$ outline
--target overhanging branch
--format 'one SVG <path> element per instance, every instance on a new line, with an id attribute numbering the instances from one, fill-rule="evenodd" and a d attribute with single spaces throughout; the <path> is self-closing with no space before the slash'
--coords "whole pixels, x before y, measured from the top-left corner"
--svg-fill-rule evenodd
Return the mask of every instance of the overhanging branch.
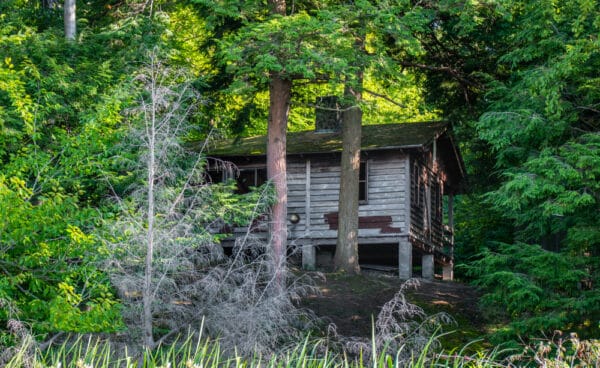
<path id="1" fill-rule="evenodd" d="M 370 94 L 370 95 L 381 98 L 397 106 L 402 108 L 406 108 L 406 105 L 403 104 L 396 101 L 385 95 L 381 94 L 378 93 L 365 88 L 363 88 L 363 91 Z"/>

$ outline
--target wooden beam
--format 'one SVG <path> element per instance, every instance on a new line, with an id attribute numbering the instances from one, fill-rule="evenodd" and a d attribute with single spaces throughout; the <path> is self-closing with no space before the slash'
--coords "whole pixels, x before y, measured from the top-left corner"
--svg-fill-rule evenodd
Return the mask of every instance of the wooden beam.
<path id="1" fill-rule="evenodd" d="M 412 180 L 411 176 L 412 174 L 411 159 L 411 155 L 406 155 L 404 161 L 405 168 L 406 172 L 405 177 L 405 216 L 406 232 L 410 234 L 412 226 L 411 207 L 411 192 L 412 186 L 411 184 Z"/>
<path id="2" fill-rule="evenodd" d="M 305 183 L 305 218 L 306 216 L 305 223 L 305 232 L 306 236 L 310 236 L 311 214 L 311 160 L 307 158 L 305 168 L 305 176 L 306 174 Z"/>

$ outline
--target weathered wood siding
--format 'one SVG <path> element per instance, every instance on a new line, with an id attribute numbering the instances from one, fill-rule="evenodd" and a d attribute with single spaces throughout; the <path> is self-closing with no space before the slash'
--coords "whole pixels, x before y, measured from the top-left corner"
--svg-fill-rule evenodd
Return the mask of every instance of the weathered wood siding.
<path id="1" fill-rule="evenodd" d="M 288 163 L 288 214 L 297 213 L 301 220 L 297 225 L 289 224 L 291 239 L 335 239 L 337 235 L 337 217 L 340 173 L 339 156 L 330 155 L 306 158 L 289 158 Z M 408 156 L 397 152 L 371 152 L 366 158 L 368 174 L 368 202 L 359 206 L 359 238 L 387 237 L 407 233 L 407 198 L 406 194 L 409 164 Z"/>
<path id="2" fill-rule="evenodd" d="M 288 222 L 288 237 L 292 239 L 303 238 L 307 229 L 306 202 L 306 187 L 307 183 L 306 178 L 306 159 L 293 158 L 288 160 L 287 166 L 288 204 L 288 216 L 295 213 L 299 215 L 300 221 L 296 224 L 292 224 Z"/>
<path id="3" fill-rule="evenodd" d="M 412 161 L 411 170 L 411 218 L 410 229 L 411 235 L 425 244 L 437 247 L 443 247 L 443 221 L 442 194 L 443 183 L 438 174 L 438 173 L 421 161 L 415 159 Z"/>

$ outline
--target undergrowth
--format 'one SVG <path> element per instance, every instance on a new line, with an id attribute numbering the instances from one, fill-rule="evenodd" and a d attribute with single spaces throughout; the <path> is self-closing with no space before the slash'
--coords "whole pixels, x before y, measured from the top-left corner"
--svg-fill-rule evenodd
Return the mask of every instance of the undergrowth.
<path id="1" fill-rule="evenodd" d="M 408 302 L 405 297 L 406 290 L 417 285 L 416 281 L 410 279 L 382 309 L 374 323 L 372 338 L 363 340 L 331 334 L 325 338 L 317 338 L 309 335 L 279 347 L 276 351 L 266 352 L 260 348 L 249 354 L 247 345 L 244 349 L 231 349 L 230 336 L 218 338 L 211 337 L 203 322 L 198 331 L 191 331 L 151 349 L 130 349 L 128 345 L 119 342 L 118 336 L 75 335 L 62 339 L 60 343 L 53 342 L 39 343 L 34 339 L 29 328 L 19 321 L 11 320 L 8 326 L 14 340 L 12 348 L 5 347 L 0 356 L 0 367 L 12 368 L 23 367 L 90 368 L 94 367 L 153 368 L 179 367 L 192 368 L 231 367 L 235 368 L 272 367 L 358 368 L 367 367 L 521 367 L 600 367 L 600 340 L 580 340 L 576 334 L 564 334 L 557 330 L 553 336 L 523 343 L 521 349 L 479 348 L 473 349 L 479 342 L 473 341 L 456 350 L 446 351 L 438 344 L 444 334 L 439 332 L 442 325 L 449 322 L 449 315 L 428 315 L 419 307 Z"/>
<path id="2" fill-rule="evenodd" d="M 9 368 L 25 367 L 88 368 L 94 367 L 153 368 L 201 368 L 223 367 L 242 368 L 264 367 L 268 368 L 283 367 L 331 368 L 340 367 L 348 368 L 377 367 L 483 367 L 598 367 L 600 360 L 600 341 L 595 340 L 581 341 L 574 334 L 561 338 L 544 339 L 524 348 L 521 353 L 497 350 L 483 350 L 474 354 L 466 354 L 467 346 L 453 353 L 433 351 L 433 337 L 422 351 L 405 362 L 401 357 L 406 346 L 400 346 L 394 351 L 386 350 L 378 351 L 369 358 L 361 356 L 357 359 L 349 358 L 348 354 L 324 349 L 322 343 L 307 338 L 291 348 L 271 356 L 263 356 L 259 354 L 245 358 L 237 354 L 230 355 L 222 352 L 219 341 L 191 336 L 166 346 L 162 346 L 136 354 L 115 350 L 109 340 L 80 336 L 41 352 L 32 339 L 25 338 L 13 357 L 2 366 Z"/>
<path id="3" fill-rule="evenodd" d="M 190 337 L 184 340 L 165 346 L 160 346 L 152 350 L 146 350 L 138 354 L 130 354 L 126 351 L 115 350 L 110 342 L 96 338 L 80 336 L 74 340 L 70 340 L 42 352 L 36 348 L 31 339 L 19 348 L 20 353 L 4 364 L 6 368 L 29 367 L 84 368 L 99 367 L 150 368 L 167 367 L 204 368 L 217 367 L 274 367 L 363 367 L 368 366 L 379 367 L 470 366 L 491 367 L 500 366 L 494 360 L 496 352 L 484 353 L 478 356 L 471 356 L 440 354 L 433 355 L 429 345 L 418 355 L 413 356 L 409 361 L 399 364 L 400 356 L 403 352 L 402 346 L 394 354 L 387 350 L 380 351 L 368 358 L 362 357 L 355 359 L 349 358 L 347 354 L 323 349 L 323 345 L 308 338 L 288 350 L 269 356 L 256 355 L 245 359 L 237 354 L 230 355 L 222 352 L 219 340 L 214 340 Z"/>

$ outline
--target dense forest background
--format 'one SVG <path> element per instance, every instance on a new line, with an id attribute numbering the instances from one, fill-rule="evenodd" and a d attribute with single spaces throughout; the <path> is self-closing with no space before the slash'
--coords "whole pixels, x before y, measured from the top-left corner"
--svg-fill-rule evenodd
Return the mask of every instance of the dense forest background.
<path id="1" fill-rule="evenodd" d="M 456 258 L 458 279 L 480 286 L 486 316 L 498 324 L 491 340 L 499 342 L 561 329 L 590 337 L 600 334 L 600 68 L 600 5 L 596 0 L 546 1 L 522 0 L 476 1 L 339 1 L 303 0 L 289 3 L 285 17 L 272 13 L 268 2 L 205 0 L 174 1 L 96 0 L 77 3 L 77 32 L 73 40 L 64 36 L 63 4 L 53 0 L 5 0 L 0 3 L 0 300 L 0 330 L 12 319 L 25 320 L 40 337 L 59 332 L 112 332 L 124 329 L 122 295 L 117 292 L 105 259 L 114 253 L 114 244 L 125 244 L 132 231 L 122 225 L 125 213 L 136 219 L 136 190 L 149 180 L 138 173 L 149 143 L 131 136 L 153 111 L 179 116 L 187 125 L 178 138 L 184 149 L 211 137 L 231 137 L 264 133 L 269 112 L 269 78 L 283 70 L 293 82 L 288 130 L 306 130 L 314 123 L 313 103 L 316 95 L 340 94 L 359 72 L 363 74 L 363 124 L 443 119 L 452 122 L 469 173 L 463 194 L 457 200 Z M 204 200 L 201 213 L 192 219 L 204 224 L 252 218 L 254 199 L 239 198 L 223 187 Z M 179 101 L 177 113 L 145 109 L 157 99 L 148 85 L 148 74 L 175 90 L 185 84 L 193 94 L 165 93 L 165 100 Z M 182 171 L 197 161 L 188 156 L 166 156 L 162 158 Z M 152 74 L 154 59 L 172 71 L 164 77 Z M 205 243 L 210 234 L 197 230 L 194 239 Z"/>

